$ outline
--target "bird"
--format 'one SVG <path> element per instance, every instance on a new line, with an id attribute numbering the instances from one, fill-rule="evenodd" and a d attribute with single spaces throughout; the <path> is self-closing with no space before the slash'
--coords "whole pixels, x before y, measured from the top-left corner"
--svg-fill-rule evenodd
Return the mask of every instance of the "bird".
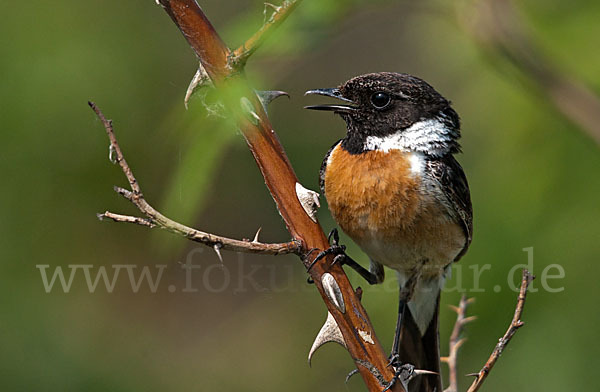
<path id="1" fill-rule="evenodd" d="M 415 377 L 408 386 L 410 391 L 442 391 L 438 323 L 441 290 L 450 273 L 452 263 L 458 261 L 467 251 L 472 241 L 473 215 L 469 187 L 464 171 L 453 155 L 460 152 L 460 118 L 448 100 L 422 79 L 405 73 L 379 72 L 357 76 L 334 88 L 309 90 L 305 93 L 337 98 L 337 103 L 305 106 L 313 110 L 332 111 L 346 122 L 346 136 L 335 142 L 326 154 L 320 169 L 319 180 L 321 191 L 325 196 L 331 213 L 338 226 L 353 240 L 371 260 L 368 270 L 345 254 L 345 247 L 338 244 L 337 231 L 332 231 L 334 239 L 330 249 L 318 255 L 312 263 L 319 261 L 326 253 L 337 253 L 335 260 L 353 268 L 371 284 L 383 283 L 385 273 L 383 265 L 396 271 L 400 287 L 398 317 L 390 359 L 396 373 L 387 388 L 395 383 L 407 366 L 430 371 L 435 375 Z"/>

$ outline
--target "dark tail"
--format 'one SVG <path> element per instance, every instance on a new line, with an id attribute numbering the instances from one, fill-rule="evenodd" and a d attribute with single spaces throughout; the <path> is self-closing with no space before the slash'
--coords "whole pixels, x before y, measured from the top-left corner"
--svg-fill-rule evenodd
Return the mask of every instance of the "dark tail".
<path id="1" fill-rule="evenodd" d="M 402 332 L 400 338 L 400 360 L 404 363 L 409 363 L 415 366 L 416 369 L 428 370 L 438 373 L 438 375 L 424 375 L 416 376 L 409 384 L 409 392 L 443 392 L 442 388 L 440 368 L 439 332 L 438 327 L 439 304 L 440 297 L 438 296 L 433 317 L 424 335 L 422 336 L 408 307 L 405 310 Z"/>

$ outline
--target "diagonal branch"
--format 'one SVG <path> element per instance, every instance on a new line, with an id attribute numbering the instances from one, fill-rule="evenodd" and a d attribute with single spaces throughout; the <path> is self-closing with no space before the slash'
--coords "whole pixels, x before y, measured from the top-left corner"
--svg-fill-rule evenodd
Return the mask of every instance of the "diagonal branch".
<path id="1" fill-rule="evenodd" d="M 458 352 L 459 348 L 465 343 L 466 338 L 460 338 L 465 325 L 476 319 L 476 316 L 466 317 L 466 313 L 468 306 L 474 302 L 474 298 L 467 299 L 466 295 L 462 295 L 458 308 L 454 306 L 450 307 L 457 313 L 457 318 L 450 337 L 449 344 L 449 356 L 441 358 L 441 361 L 447 363 L 449 368 L 449 387 L 443 392 L 458 392 L 458 372 L 457 368 Z"/>
<path id="2" fill-rule="evenodd" d="M 235 85 L 236 95 L 225 102 L 225 106 L 233 115 L 255 159 L 271 194 L 291 236 L 302 245 L 302 261 L 307 268 L 319 252 L 330 247 L 328 239 L 316 219 L 299 197 L 299 190 L 305 190 L 300 184 L 257 95 L 247 84 L 241 71 L 230 66 L 229 56 L 231 52 L 223 42 L 198 5 L 194 0 L 159 0 L 160 4 L 170 16 L 190 45 L 217 89 Z M 381 391 L 394 376 L 392 368 L 387 366 L 387 358 L 373 328 L 368 316 L 339 263 L 333 264 L 333 256 L 329 255 L 314 266 L 309 273 L 325 304 L 338 326 L 351 356 L 370 391 Z M 258 33 L 257 39 L 246 46 L 242 51 L 252 53 L 264 40 L 268 31 L 279 23 L 274 22 Z M 284 2 L 290 7 L 285 13 L 278 12 L 273 18 L 280 22 L 299 2 Z M 403 391 L 401 383 L 396 383 L 391 391 Z"/>
<path id="3" fill-rule="evenodd" d="M 299 252 L 299 244 L 295 241 L 271 244 L 261 243 L 256 240 L 250 241 L 236 240 L 203 232 L 189 227 L 169 219 L 156 210 L 145 200 L 140 187 L 131 169 L 127 163 L 114 133 L 112 122 L 106 118 L 96 104 L 89 102 L 90 106 L 101 120 L 104 126 L 110 141 L 111 151 L 114 155 L 115 161 L 119 164 L 131 187 L 131 191 L 115 186 L 115 191 L 133 203 L 146 218 L 117 214 L 108 211 L 102 214 L 98 214 L 99 219 L 110 219 L 116 222 L 133 223 L 151 228 L 158 227 L 183 236 L 193 241 L 213 247 L 218 254 L 220 249 L 240 252 L 270 254 L 275 255 Z"/>
<path id="4" fill-rule="evenodd" d="M 257 32 L 231 54 L 230 59 L 231 65 L 235 68 L 244 67 L 244 66 L 249 58 L 266 40 L 278 26 L 282 24 L 289 15 L 299 4 L 302 0 L 284 0 L 281 6 L 275 6 L 269 3 L 265 3 L 265 6 L 273 7 L 274 11 L 270 17 Z"/>
<path id="5" fill-rule="evenodd" d="M 518 329 L 525 324 L 521 321 L 521 317 L 525 303 L 528 287 L 535 277 L 526 269 L 523 271 L 522 280 L 517 303 L 512 321 L 508 329 L 495 347 L 489 358 L 481 370 L 476 375 L 475 379 L 467 392 L 474 392 L 478 391 L 498 359 Z"/>

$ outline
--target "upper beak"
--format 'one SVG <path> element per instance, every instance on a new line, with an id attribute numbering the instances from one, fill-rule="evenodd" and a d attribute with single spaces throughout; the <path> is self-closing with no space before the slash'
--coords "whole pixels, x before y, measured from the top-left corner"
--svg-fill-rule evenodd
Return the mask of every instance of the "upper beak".
<path id="1" fill-rule="evenodd" d="M 339 89 L 337 88 L 329 88 L 325 89 L 316 89 L 307 91 L 305 95 L 313 94 L 317 95 L 321 95 L 335 98 L 352 104 L 356 104 L 351 100 L 343 97 Z M 317 105 L 305 106 L 305 109 L 322 110 L 332 111 L 337 112 L 348 112 L 356 110 L 357 108 L 356 106 L 336 104 L 331 104 L 327 105 Z"/>

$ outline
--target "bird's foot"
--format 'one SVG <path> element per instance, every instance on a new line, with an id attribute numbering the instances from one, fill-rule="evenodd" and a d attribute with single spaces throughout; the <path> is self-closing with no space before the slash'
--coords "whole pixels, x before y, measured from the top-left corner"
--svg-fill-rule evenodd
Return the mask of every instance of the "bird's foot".
<path id="1" fill-rule="evenodd" d="M 334 228 L 328 235 L 328 240 L 330 244 L 329 248 L 325 250 L 320 252 L 311 263 L 306 271 L 310 271 L 313 266 L 320 260 L 329 255 L 336 255 L 332 264 L 338 263 L 339 262 L 343 264 L 344 259 L 347 257 L 345 253 L 346 247 L 339 244 L 339 235 L 337 229 Z"/>
<path id="2" fill-rule="evenodd" d="M 388 366 L 392 366 L 394 370 L 394 375 L 390 381 L 386 386 L 382 392 L 388 391 L 398 382 L 400 382 L 404 390 L 408 392 L 408 386 L 411 380 L 417 376 L 422 375 L 430 375 L 439 376 L 439 373 L 427 370 L 416 369 L 414 365 L 407 363 L 402 363 L 399 359 L 398 354 L 391 354 Z"/>
<path id="3" fill-rule="evenodd" d="M 308 271 L 320 260 L 326 256 L 331 254 L 335 255 L 331 265 L 337 264 L 349 266 L 357 272 L 370 284 L 375 284 L 383 282 L 383 269 L 382 266 L 378 273 L 372 272 L 363 267 L 345 253 L 346 247 L 339 244 L 339 237 L 337 229 L 333 229 L 330 233 L 328 239 L 331 247 L 319 253 L 316 258 L 312 261 L 308 268 Z M 312 249 L 307 253 L 309 255 L 317 249 Z"/>
<path id="4" fill-rule="evenodd" d="M 402 365 L 397 354 L 392 354 L 389 361 L 388 366 L 392 366 L 394 370 L 394 375 L 383 390 L 382 392 L 388 391 L 398 382 L 400 382 L 404 390 L 408 392 L 408 385 L 411 379 L 416 375 L 415 370 L 415 366 L 407 363 Z"/>

